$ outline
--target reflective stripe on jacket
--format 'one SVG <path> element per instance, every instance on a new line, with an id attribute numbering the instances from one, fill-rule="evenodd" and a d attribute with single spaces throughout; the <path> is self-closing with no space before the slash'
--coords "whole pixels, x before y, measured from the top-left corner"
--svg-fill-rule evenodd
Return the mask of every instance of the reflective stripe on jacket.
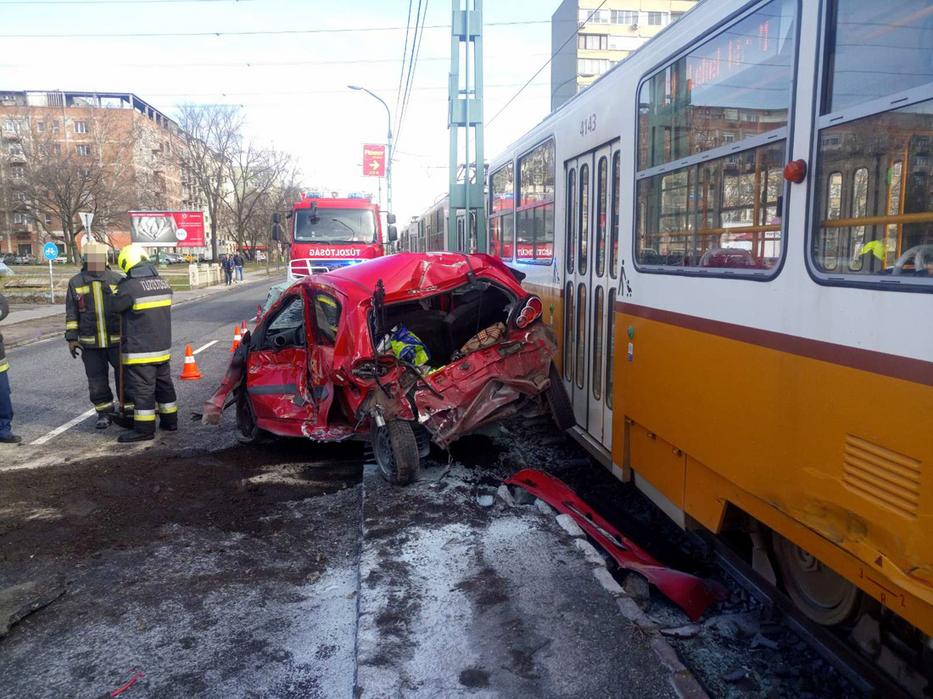
<path id="1" fill-rule="evenodd" d="M 83 270 L 74 276 L 69 282 L 65 301 L 66 309 L 65 340 L 71 341 L 76 340 L 85 348 L 106 348 L 116 345 L 120 339 L 120 316 L 112 307 L 112 298 L 122 277 L 108 268 L 99 276 Z"/>
<path id="2" fill-rule="evenodd" d="M 158 364 L 171 360 L 171 320 L 172 290 L 168 283 L 159 276 L 155 268 L 146 261 L 130 269 L 128 276 L 120 281 L 112 301 L 114 310 L 123 315 L 123 334 L 121 350 L 122 362 L 127 365 Z"/>

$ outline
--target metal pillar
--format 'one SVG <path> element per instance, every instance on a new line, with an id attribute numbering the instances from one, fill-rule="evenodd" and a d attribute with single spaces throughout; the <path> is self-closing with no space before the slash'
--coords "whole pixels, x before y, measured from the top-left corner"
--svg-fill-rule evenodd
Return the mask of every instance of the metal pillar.
<path id="1" fill-rule="evenodd" d="M 476 217 L 476 251 L 487 252 L 485 204 L 485 187 L 483 112 L 483 77 L 482 0 L 452 0 L 451 69 L 449 79 L 449 116 L 448 121 L 450 136 L 447 250 L 460 250 L 457 227 L 458 212 L 464 213 L 464 246 L 469 247 L 471 213 Z M 463 179 L 459 179 L 461 134 L 463 138 Z"/>

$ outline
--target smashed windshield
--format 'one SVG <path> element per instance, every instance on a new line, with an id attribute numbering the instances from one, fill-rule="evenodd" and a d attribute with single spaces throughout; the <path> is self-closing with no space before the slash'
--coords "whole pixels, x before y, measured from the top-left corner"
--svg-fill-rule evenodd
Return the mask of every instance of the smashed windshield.
<path id="1" fill-rule="evenodd" d="M 335 209 L 319 207 L 315 209 L 301 209 L 296 212 L 295 242 L 356 243 L 364 243 L 369 244 L 375 242 L 375 221 L 372 210 L 366 209 Z"/>

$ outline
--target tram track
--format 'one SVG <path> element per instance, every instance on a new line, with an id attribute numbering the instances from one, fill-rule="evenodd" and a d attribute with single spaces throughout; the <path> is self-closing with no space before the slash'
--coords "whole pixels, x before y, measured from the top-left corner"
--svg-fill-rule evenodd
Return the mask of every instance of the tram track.
<path id="1" fill-rule="evenodd" d="M 720 539 L 704 533 L 701 537 L 711 546 L 715 562 L 724 573 L 764 605 L 776 610 L 780 614 L 782 622 L 828 663 L 834 667 L 852 684 L 855 689 L 867 697 L 884 697 L 894 699 L 911 699 L 911 695 L 901 687 L 870 659 L 865 657 L 830 629 L 814 623 L 801 613 L 790 599 L 758 573 L 739 555 Z"/>

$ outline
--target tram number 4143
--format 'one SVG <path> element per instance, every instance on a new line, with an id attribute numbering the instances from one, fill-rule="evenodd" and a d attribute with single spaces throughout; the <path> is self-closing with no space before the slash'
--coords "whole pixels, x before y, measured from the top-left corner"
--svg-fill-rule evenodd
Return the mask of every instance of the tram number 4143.
<path id="1" fill-rule="evenodd" d="M 596 131 L 597 121 L 596 113 L 594 113 L 585 118 L 580 121 L 579 134 L 583 136 Z"/>

